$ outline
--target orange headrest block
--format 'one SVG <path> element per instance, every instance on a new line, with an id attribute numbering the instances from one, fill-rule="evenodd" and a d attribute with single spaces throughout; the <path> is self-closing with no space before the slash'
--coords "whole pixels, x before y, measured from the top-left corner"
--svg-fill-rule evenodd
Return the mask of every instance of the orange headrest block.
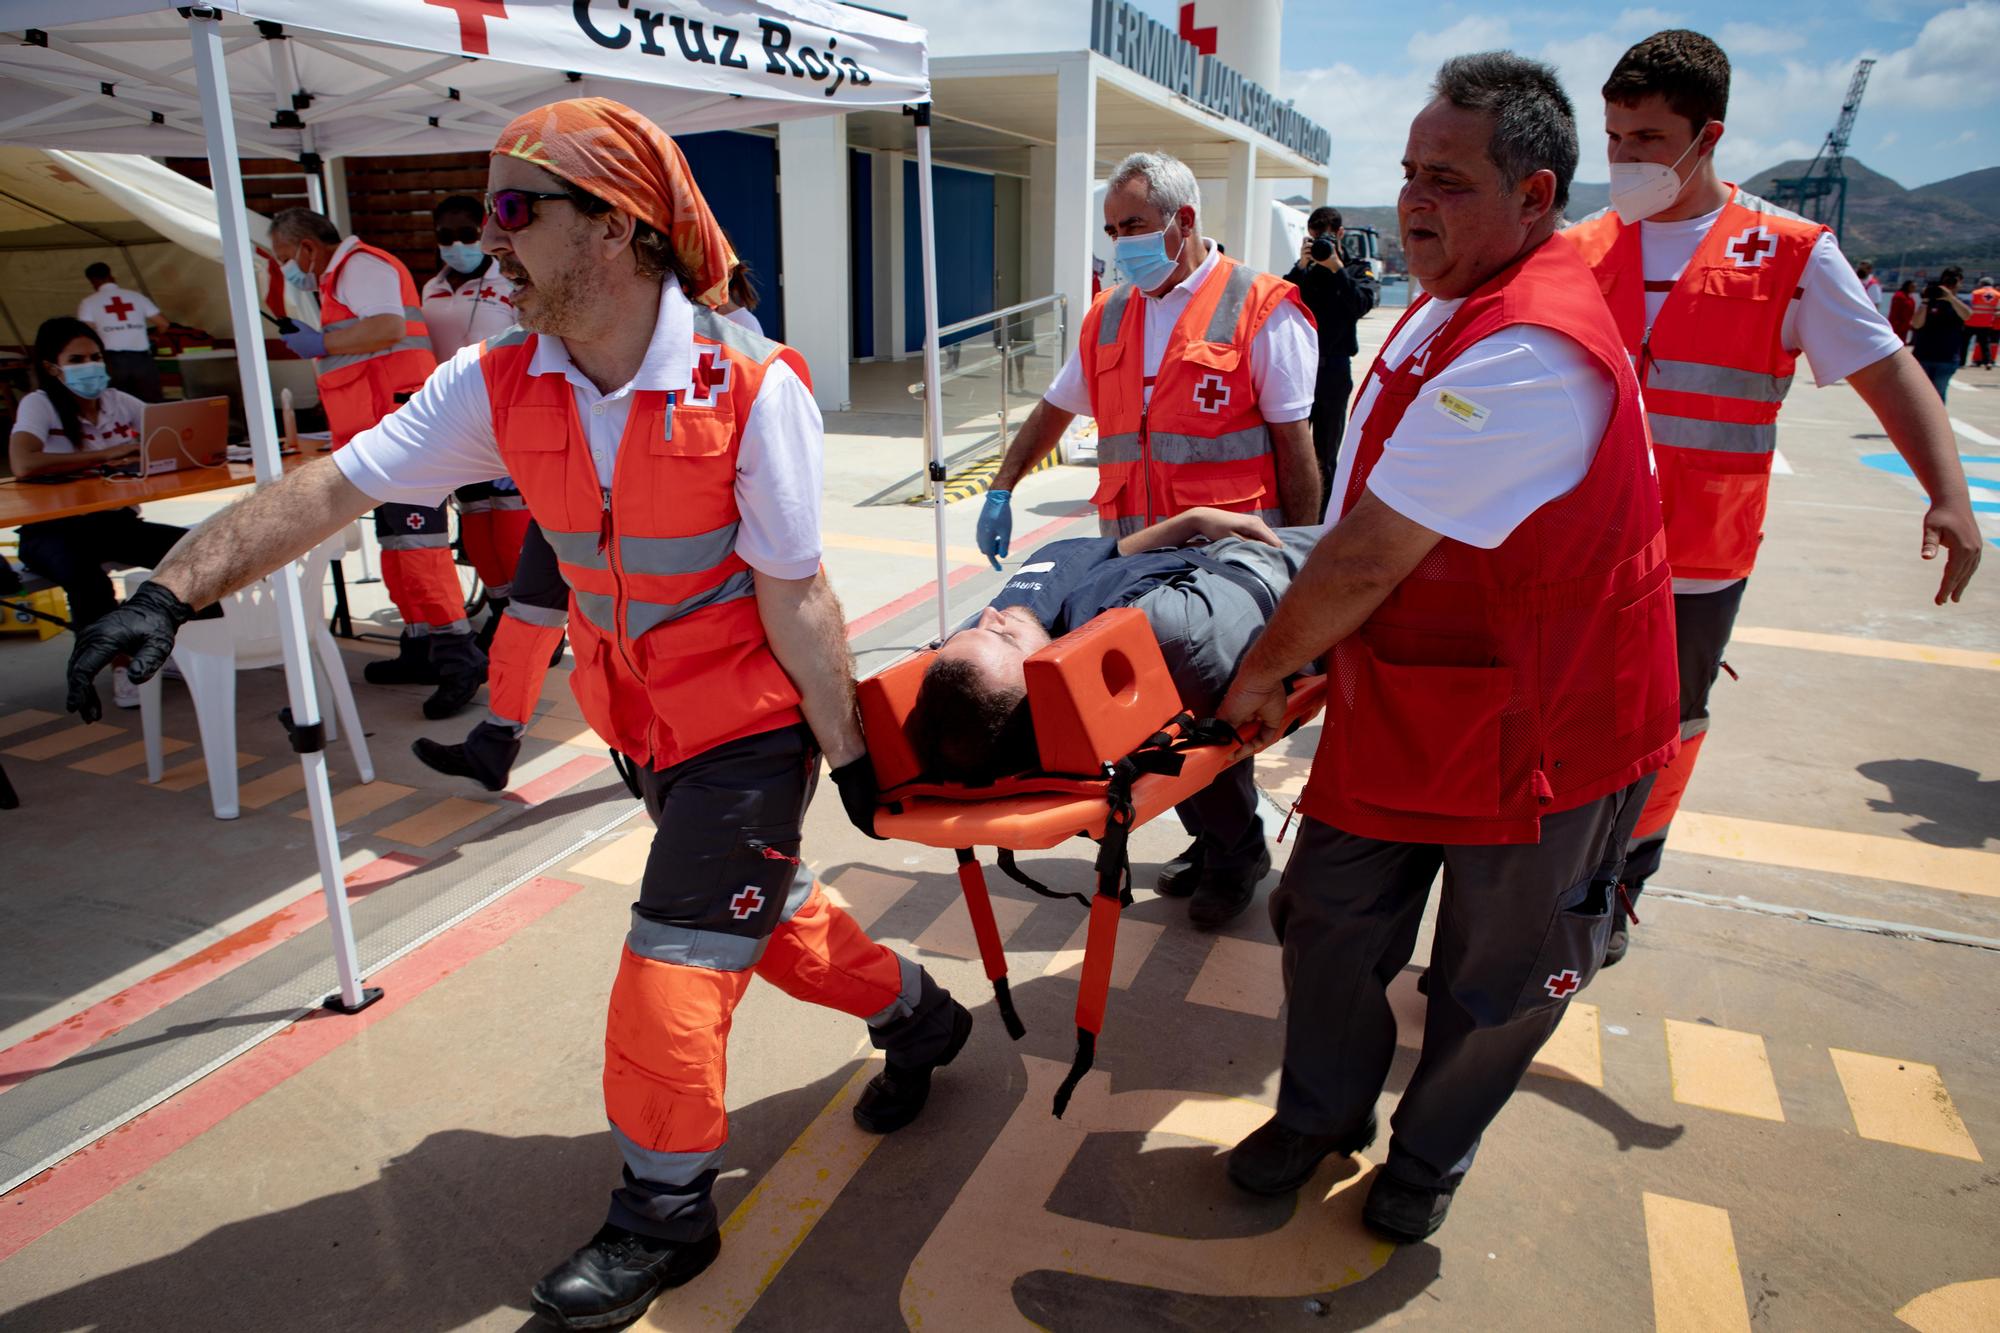
<path id="1" fill-rule="evenodd" d="M 1056 773 L 1094 773 L 1103 762 L 1124 758 L 1181 710 L 1180 698 L 1144 613 L 1131 607 L 1107 611 L 1027 658 L 1023 666 L 1042 768 Z"/>
<path id="2" fill-rule="evenodd" d="M 880 786 L 885 789 L 916 780 L 921 774 L 921 765 L 905 728 L 925 673 L 936 653 L 928 651 L 910 655 L 857 684 L 857 701 L 868 751 Z"/>

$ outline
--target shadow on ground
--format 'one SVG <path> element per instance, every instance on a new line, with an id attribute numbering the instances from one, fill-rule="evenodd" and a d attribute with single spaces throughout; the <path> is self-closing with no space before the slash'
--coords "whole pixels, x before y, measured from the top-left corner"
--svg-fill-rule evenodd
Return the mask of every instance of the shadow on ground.
<path id="1" fill-rule="evenodd" d="M 1860 775 L 1889 789 L 1889 798 L 1869 800 L 1871 810 L 1916 817 L 1903 831 L 1916 840 L 1938 847 L 1980 849 L 1990 840 L 2000 840 L 2000 779 L 1982 781 L 1978 771 L 1925 759 L 1889 759 L 1863 763 L 1855 769 Z"/>

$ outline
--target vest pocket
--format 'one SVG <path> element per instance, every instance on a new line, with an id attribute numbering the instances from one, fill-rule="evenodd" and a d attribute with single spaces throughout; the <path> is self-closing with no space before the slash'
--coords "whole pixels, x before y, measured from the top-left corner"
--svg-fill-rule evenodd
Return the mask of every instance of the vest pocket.
<path id="1" fill-rule="evenodd" d="M 1612 661 L 1613 710 L 1615 731 L 1620 735 L 1635 732 L 1664 710 L 1678 707 L 1678 687 L 1674 671 L 1656 669 L 1656 645 L 1672 640 L 1673 606 L 1670 585 L 1664 581 L 1657 587 L 1614 613 L 1615 648 Z"/>
<path id="2" fill-rule="evenodd" d="M 1236 474 L 1212 475 L 1190 477 L 1174 471 L 1167 476 L 1167 486 L 1177 513 L 1199 505 L 1241 512 L 1276 506 L 1262 503 L 1269 493 L 1259 469 Z"/>
<path id="3" fill-rule="evenodd" d="M 1750 570 L 1760 545 L 1768 491 L 1769 455 L 1750 456 L 1761 466 L 1755 471 L 1730 471 L 1707 466 L 1680 450 L 1660 449 L 1656 453 L 1669 560 L 1676 569 Z"/>
<path id="4" fill-rule="evenodd" d="M 1340 790 L 1347 799 L 1388 809 L 1444 816 L 1493 817 L 1499 813 L 1501 789 L 1501 717 L 1513 694 L 1512 667 L 1408 664 L 1385 661 L 1357 636 L 1341 646 L 1340 655 L 1356 672 L 1353 708 L 1336 723 L 1346 734 L 1338 750 Z"/>
<path id="5" fill-rule="evenodd" d="M 1091 503 L 1101 508 L 1111 508 L 1130 480 L 1130 473 L 1128 469 L 1109 470 L 1100 468 L 1099 481 L 1090 499 Z"/>
<path id="6" fill-rule="evenodd" d="M 504 455 L 515 452 L 558 452 L 567 448 L 572 414 L 567 405 L 559 407 L 544 404 L 524 403 L 499 407 L 494 414 L 495 434 Z"/>
<path id="7" fill-rule="evenodd" d="M 650 455 L 666 457 L 713 457 L 727 453 L 734 437 L 733 418 L 711 410 L 679 405 L 670 415 L 658 409 L 647 410 L 651 421 L 634 421 L 631 428 L 644 430 Z M 632 410 L 636 417 L 643 409 L 636 403 Z M 666 434 L 671 420 L 671 438 Z"/>
<path id="8" fill-rule="evenodd" d="M 1242 350 L 1232 343 L 1219 343 L 1202 340 L 1190 340 L 1183 346 L 1182 359 L 1190 363 L 1227 374 L 1236 370 L 1242 358 Z"/>

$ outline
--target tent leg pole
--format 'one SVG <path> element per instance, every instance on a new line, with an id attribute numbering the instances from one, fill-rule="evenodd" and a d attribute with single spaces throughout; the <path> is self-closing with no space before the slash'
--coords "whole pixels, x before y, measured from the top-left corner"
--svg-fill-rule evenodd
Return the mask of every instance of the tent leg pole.
<path id="1" fill-rule="evenodd" d="M 237 357 L 258 485 L 270 484 L 282 476 L 248 233 L 233 113 L 230 103 L 218 11 L 199 7 L 190 10 L 188 21 L 217 210 L 224 271 L 237 345 Z M 294 749 L 300 753 L 312 822 L 312 834 L 332 933 L 339 989 L 328 1005 L 353 1013 L 380 996 L 379 989 L 363 990 L 332 808 L 324 745 L 296 565 L 289 560 L 270 576 L 280 611 L 280 634 L 288 698 L 295 725 Z"/>
<path id="2" fill-rule="evenodd" d="M 946 502 L 944 496 L 943 434 L 935 237 L 934 197 L 931 154 L 930 103 L 914 107 L 916 145 L 918 154 L 920 234 L 925 330 L 924 356 L 925 406 L 930 451 L 928 466 L 934 512 L 938 634 L 940 641 L 949 633 L 949 584 L 947 562 Z"/>

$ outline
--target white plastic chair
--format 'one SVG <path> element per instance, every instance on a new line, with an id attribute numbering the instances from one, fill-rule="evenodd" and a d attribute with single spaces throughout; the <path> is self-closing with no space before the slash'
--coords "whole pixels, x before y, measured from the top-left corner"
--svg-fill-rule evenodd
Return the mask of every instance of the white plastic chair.
<path id="1" fill-rule="evenodd" d="M 192 620 L 181 626 L 173 655 L 194 703 L 215 817 L 231 820 L 239 815 L 235 699 L 236 672 L 281 665 L 280 620 L 274 586 L 265 578 L 224 600 L 221 619 Z M 329 538 L 299 560 L 303 613 L 320 668 L 312 672 L 328 741 L 336 741 L 344 727 L 362 783 L 373 782 L 374 774 L 359 714 L 336 642 L 325 621 L 324 590 L 328 564 L 348 547 L 346 531 Z M 140 687 L 142 728 L 149 783 L 157 783 L 163 774 L 159 674 Z M 128 596 L 148 574 L 140 570 L 126 576 Z"/>

